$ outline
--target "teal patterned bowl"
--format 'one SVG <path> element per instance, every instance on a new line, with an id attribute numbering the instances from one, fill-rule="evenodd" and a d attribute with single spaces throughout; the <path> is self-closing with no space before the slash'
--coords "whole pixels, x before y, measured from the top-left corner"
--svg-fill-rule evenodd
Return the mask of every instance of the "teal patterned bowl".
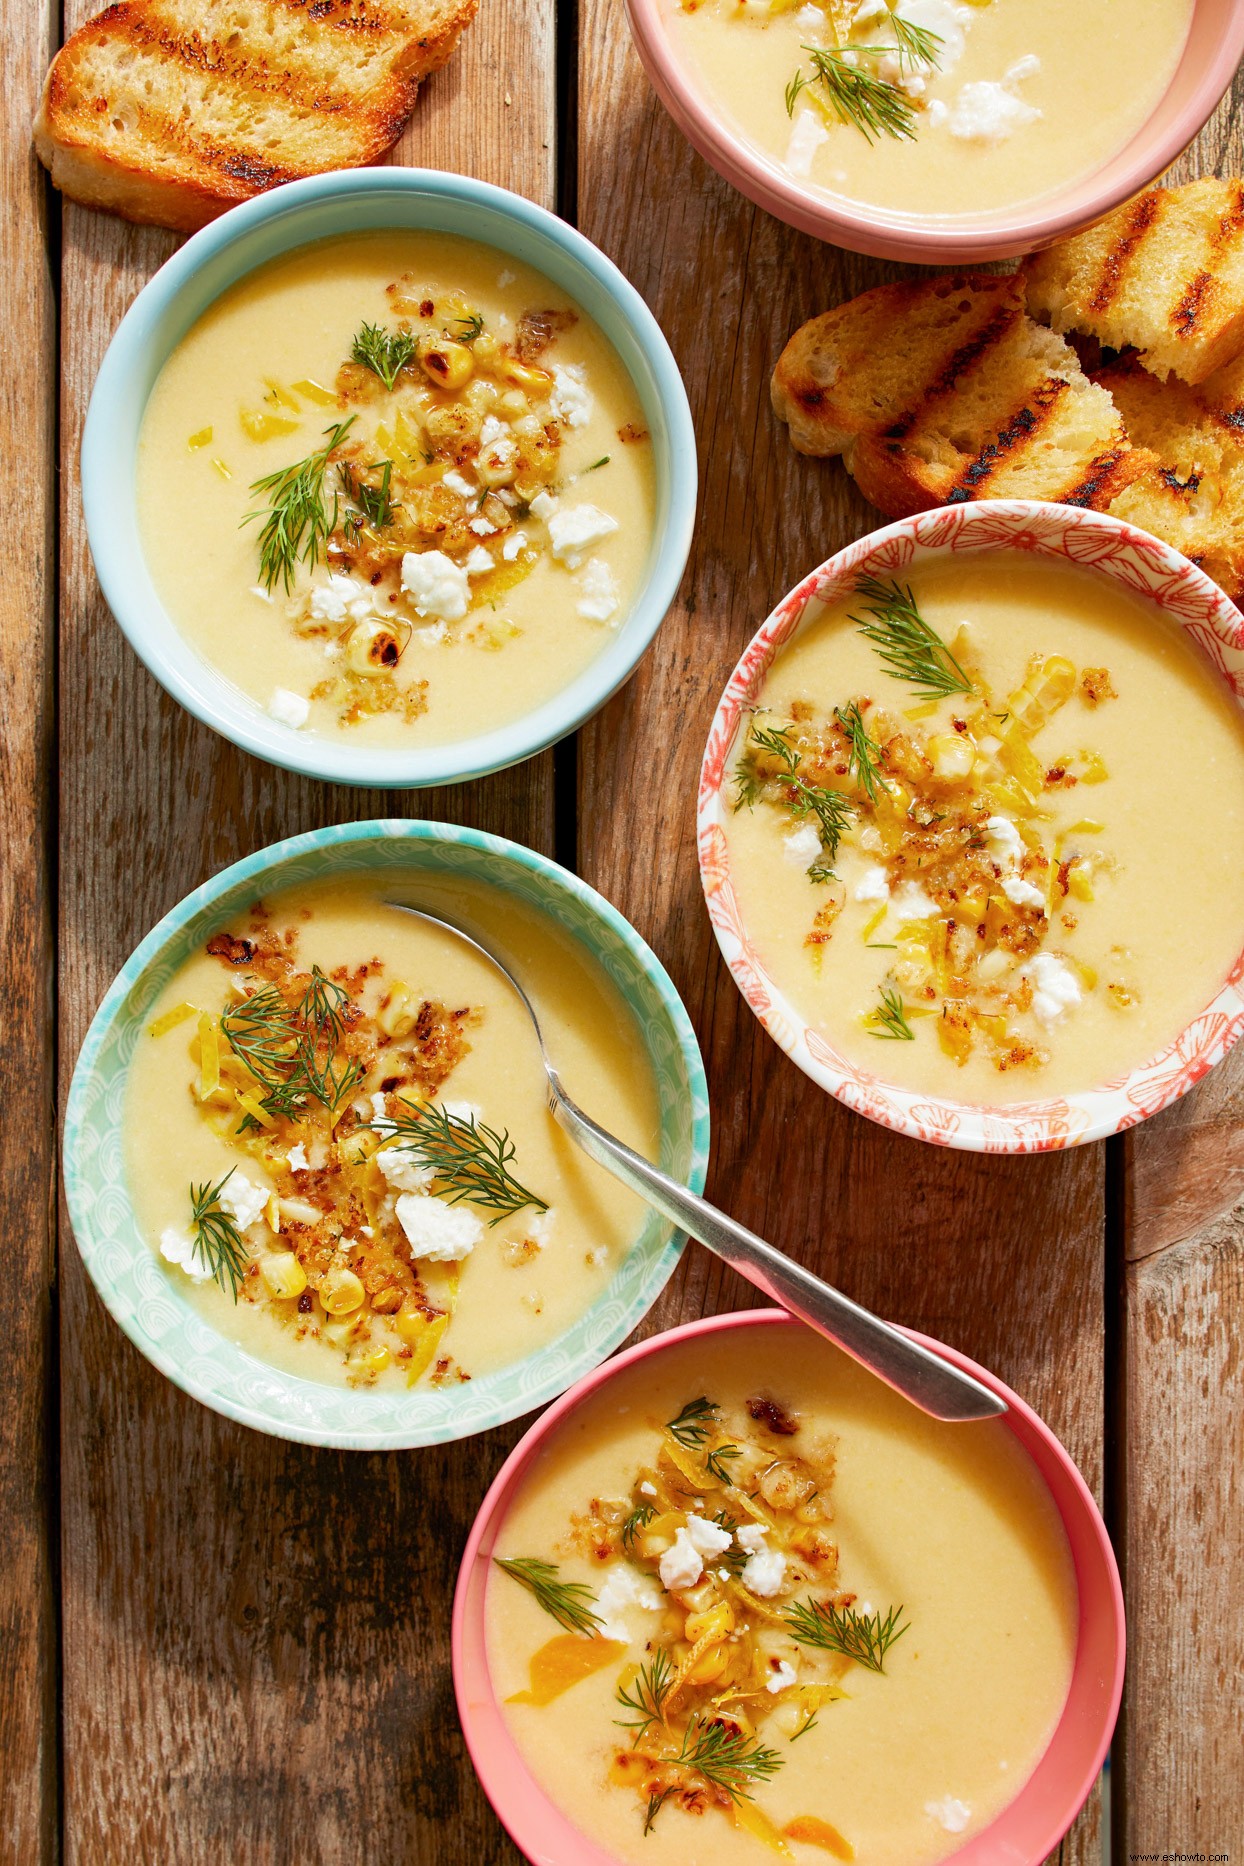
<path id="1" fill-rule="evenodd" d="M 237 1422 L 292 1440 L 357 1450 L 387 1450 L 451 1441 L 492 1428 L 545 1404 L 603 1361 L 641 1320 L 672 1273 L 685 1241 L 654 1213 L 602 1296 L 568 1332 L 516 1364 L 450 1389 L 340 1389 L 284 1372 L 252 1356 L 212 1328 L 171 1286 L 136 1221 L 126 1181 L 122 1124 L 129 1066 L 152 1007 L 171 975 L 208 937 L 263 893 L 340 874 L 422 874 L 473 880 L 536 908 L 586 949 L 628 1003 L 641 1031 L 658 1087 L 661 1122 L 660 1165 L 697 1191 L 703 1188 L 710 1144 L 707 1087 L 699 1048 L 684 1007 L 660 962 L 626 920 L 597 893 L 559 865 L 513 842 L 450 824 L 387 819 L 329 827 L 262 849 L 212 878 L 178 904 L 141 943 L 110 987 L 86 1036 L 71 1083 L 65 1122 L 62 1171 L 78 1249 L 99 1294 L 120 1327 L 155 1366 L 189 1394 Z"/>

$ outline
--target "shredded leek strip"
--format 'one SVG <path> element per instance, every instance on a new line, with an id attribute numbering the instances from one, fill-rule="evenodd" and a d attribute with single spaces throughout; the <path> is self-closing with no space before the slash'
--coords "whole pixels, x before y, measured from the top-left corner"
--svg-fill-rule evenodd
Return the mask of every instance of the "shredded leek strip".
<path id="1" fill-rule="evenodd" d="M 781 1857 L 793 1861 L 796 1857 L 777 1828 L 756 1804 L 748 1798 L 731 1803 L 729 1810 L 730 1818 L 735 1826 L 761 1841 Z"/>
<path id="2" fill-rule="evenodd" d="M 265 411 L 241 410 L 238 416 L 243 430 L 250 439 L 256 442 L 262 442 L 274 437 L 295 433 L 300 423 L 285 416 L 274 415 Z"/>
<path id="3" fill-rule="evenodd" d="M 188 450 L 195 451 L 210 443 L 213 437 L 213 428 L 209 425 L 188 436 Z"/>
<path id="4" fill-rule="evenodd" d="M 273 400 L 279 405 L 296 414 L 301 414 L 301 407 L 297 397 L 281 385 L 270 378 L 263 378 Z"/>
<path id="5" fill-rule="evenodd" d="M 338 399 L 336 395 L 311 378 L 302 378 L 292 384 L 292 389 L 305 398 L 322 407 L 335 406 Z"/>
<path id="6" fill-rule="evenodd" d="M 238 1105 L 263 1128 L 270 1129 L 274 1126 L 273 1118 L 257 1099 L 245 1090 L 237 1089 L 235 1094 Z"/>
<path id="7" fill-rule="evenodd" d="M 431 1364 L 450 1318 L 447 1314 L 439 1316 L 433 1321 L 428 1323 L 407 1366 L 407 1385 L 413 1387 Z"/>
<path id="8" fill-rule="evenodd" d="M 231 470 L 222 459 L 218 457 L 214 457 L 212 461 L 213 466 L 223 479 L 227 481 L 232 479 L 233 475 Z"/>
<path id="9" fill-rule="evenodd" d="M 199 1099 L 204 1102 L 220 1088 L 220 1061 L 218 1021 L 207 1013 L 200 1013 L 198 1028 L 200 1051 L 200 1076 Z"/>
<path id="10" fill-rule="evenodd" d="M 274 1192 L 269 1197 L 265 1211 L 265 1220 L 273 1233 L 279 1235 L 281 1229 L 280 1216 L 280 1205 L 278 1195 Z"/>
<path id="11" fill-rule="evenodd" d="M 191 1016 L 199 1014 L 198 1007 L 187 1001 L 183 1001 L 159 1017 L 150 1025 L 148 1035 L 154 1038 L 161 1036 L 181 1023 Z"/>
<path id="12" fill-rule="evenodd" d="M 862 930 L 861 937 L 865 942 L 869 940 L 885 918 L 888 910 L 888 904 L 882 904 L 868 920 Z"/>

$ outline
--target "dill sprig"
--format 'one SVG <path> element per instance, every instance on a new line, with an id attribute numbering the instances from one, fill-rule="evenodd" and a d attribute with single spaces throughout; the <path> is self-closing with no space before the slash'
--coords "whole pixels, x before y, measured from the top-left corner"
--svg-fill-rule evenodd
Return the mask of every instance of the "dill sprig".
<path id="1" fill-rule="evenodd" d="M 235 1220 L 220 1204 L 220 1194 L 235 1169 L 231 1168 L 216 1184 L 190 1185 L 191 1221 L 194 1233 L 194 1252 L 221 1288 L 230 1287 L 236 1304 L 249 1259 L 249 1253 Z"/>
<path id="2" fill-rule="evenodd" d="M 882 986 L 880 1005 L 866 1015 L 865 1024 L 871 1034 L 884 1040 L 915 1041 L 915 1034 L 907 1019 L 901 994 L 895 987 Z"/>
<path id="3" fill-rule="evenodd" d="M 675 1766 L 695 1772 L 734 1801 L 751 1799 L 754 1785 L 772 1777 L 782 1765 L 783 1759 L 775 1750 L 765 1747 L 741 1730 L 716 1721 L 706 1722 L 696 1713 L 688 1723 L 678 1754 L 667 1760 Z"/>
<path id="4" fill-rule="evenodd" d="M 531 1205 L 538 1212 L 548 1211 L 548 1202 L 525 1187 L 510 1169 L 517 1152 L 507 1130 L 499 1133 L 476 1119 L 452 1114 L 435 1102 L 416 1106 L 401 1106 L 397 1114 L 366 1125 L 384 1136 L 384 1145 L 413 1153 L 434 1172 L 435 1178 L 448 1191 L 448 1204 L 469 1202 L 495 1213 L 491 1226 Z"/>
<path id="5" fill-rule="evenodd" d="M 814 75 L 792 90 L 792 85 L 787 87 L 787 110 L 792 115 L 795 101 L 803 84 L 819 86 L 819 93 L 841 123 L 858 129 L 870 144 L 883 135 L 899 140 L 915 138 L 915 112 L 909 98 L 897 85 L 879 76 L 859 59 L 879 55 L 892 48 L 859 46 L 843 51 L 808 45 L 800 48 L 810 56 Z"/>
<path id="6" fill-rule="evenodd" d="M 367 368 L 381 380 L 387 390 L 392 391 L 398 375 L 415 357 L 417 350 L 416 339 L 410 331 L 391 332 L 376 324 L 364 323 L 354 337 L 351 348 L 351 360 Z"/>
<path id="7" fill-rule="evenodd" d="M 311 456 L 253 482 L 250 491 L 267 495 L 267 508 L 246 513 L 241 524 L 264 519 L 259 535 L 260 579 L 269 592 L 281 581 L 287 594 L 292 591 L 295 569 L 300 560 L 313 568 L 324 554 L 327 543 L 336 527 L 339 513 L 339 497 L 334 491 L 330 507 L 325 503 L 325 478 L 331 456 L 355 420 L 355 416 L 324 430 L 325 445 Z"/>
<path id="8" fill-rule="evenodd" d="M 890 21 L 897 43 L 897 53 L 901 61 L 938 67 L 944 40 L 940 35 L 905 19 L 897 14 L 893 14 Z"/>
<path id="9" fill-rule="evenodd" d="M 846 708 L 835 708 L 835 718 L 848 738 L 848 762 L 850 770 L 871 802 L 875 804 L 881 780 L 880 773 L 881 745 L 870 735 L 862 717 L 858 703 L 853 701 Z"/>
<path id="10" fill-rule="evenodd" d="M 882 1674 L 888 1649 L 908 1630 L 909 1622 L 900 1623 L 903 1607 L 891 1608 L 883 1618 L 880 1612 L 862 1614 L 849 1607 L 839 1609 L 827 1600 L 791 1603 L 783 1616 L 794 1640 L 800 1644 L 843 1655 L 871 1671 Z"/>
<path id="11" fill-rule="evenodd" d="M 744 753 L 734 773 L 739 800 L 736 807 L 751 806 L 762 797 L 768 784 L 777 783 L 785 788 L 785 804 L 795 820 L 814 819 L 822 841 L 821 855 L 807 871 L 814 882 L 834 879 L 832 866 L 842 837 L 852 821 L 856 806 L 846 794 L 828 787 L 811 785 L 799 775 L 800 751 L 787 740 L 793 726 L 773 727 L 758 726 L 752 721 Z M 759 770 L 757 754 L 767 754 L 779 761 L 782 769 L 776 772 Z"/>
<path id="12" fill-rule="evenodd" d="M 677 1417 L 666 1424 L 666 1428 L 679 1444 L 690 1450 L 696 1450 L 706 1443 L 712 1434 L 719 1411 L 718 1405 L 703 1395 L 686 1404 Z"/>
<path id="13" fill-rule="evenodd" d="M 364 522 L 377 532 L 392 524 L 393 510 L 390 494 L 393 463 L 387 459 L 374 463 L 372 470 L 380 469 L 380 483 L 375 484 L 363 479 L 349 462 L 341 462 L 338 469 L 343 492 L 357 511 L 347 519 L 348 526 L 357 534 Z"/>
<path id="14" fill-rule="evenodd" d="M 584 1583 L 561 1581 L 557 1566 L 537 1558 L 494 1558 L 496 1565 L 530 1591 L 540 1606 L 568 1631 L 593 1637 L 603 1623 L 595 1611 L 596 1597 Z"/>
<path id="15" fill-rule="evenodd" d="M 733 1481 L 724 1461 L 732 1461 L 741 1455 L 741 1447 L 731 1442 L 716 1446 L 705 1459 L 706 1472 L 724 1484 L 729 1484 Z"/>
<path id="16" fill-rule="evenodd" d="M 645 1502 L 635 1506 L 624 1520 L 620 1534 L 621 1546 L 629 1552 L 633 1549 L 634 1543 L 640 1531 L 655 1517 L 656 1511 L 651 1503 Z"/>
<path id="17" fill-rule="evenodd" d="M 865 574 L 857 581 L 855 593 L 863 603 L 867 619 L 855 615 L 850 618 L 877 648 L 883 665 L 896 677 L 912 685 L 920 699 L 931 701 L 948 695 L 973 693 L 972 682 L 949 648 L 921 614 L 912 589 L 894 580 L 884 580 Z"/>
<path id="18" fill-rule="evenodd" d="M 309 1099 L 313 1099 L 334 1115 L 365 1075 L 364 1066 L 355 1059 L 338 1064 L 335 1056 L 344 1032 L 348 993 L 314 966 L 303 996 L 291 1006 L 275 986 L 266 986 L 221 1014 L 221 1029 L 229 1044 L 264 1090 L 263 1107 L 271 1114 L 297 1120 Z"/>
<path id="19" fill-rule="evenodd" d="M 458 342 L 470 347 L 484 331 L 485 323 L 483 316 L 477 312 L 468 316 L 454 321 L 455 327 L 453 335 Z"/>
<path id="20" fill-rule="evenodd" d="M 674 1667 L 668 1649 L 657 1647 L 650 1662 L 643 1664 L 629 1689 L 620 1684 L 616 1693 L 617 1703 L 632 1714 L 616 1721 L 621 1727 L 633 1730 L 637 1742 L 654 1723 L 662 1721 L 664 1703 L 674 1679 Z"/>

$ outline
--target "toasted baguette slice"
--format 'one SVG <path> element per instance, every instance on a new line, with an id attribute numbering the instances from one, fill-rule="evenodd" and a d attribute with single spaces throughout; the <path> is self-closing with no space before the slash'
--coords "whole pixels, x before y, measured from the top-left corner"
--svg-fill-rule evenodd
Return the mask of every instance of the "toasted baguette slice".
<path id="1" fill-rule="evenodd" d="M 1086 232 L 1029 258 L 1023 268 L 1029 310 L 1061 333 L 1072 329 L 1092 336 L 1113 350 L 1134 346 L 1143 365 L 1156 375 L 1198 383 L 1244 351 L 1244 183 L 1208 178 L 1174 189 L 1153 188 Z"/>
<path id="2" fill-rule="evenodd" d="M 1179 382 L 1161 384 L 1132 357 L 1126 357 L 1096 374 L 1094 379 L 1111 393 L 1134 439 L 1155 454 L 1160 464 L 1139 478 L 1110 508 L 1118 515 L 1166 539 L 1200 564 L 1235 601 L 1244 593 L 1244 358 L 1229 364 L 1196 387 Z"/>
<path id="3" fill-rule="evenodd" d="M 1028 497 L 1103 508 L 1153 462 L 1133 449 L 1108 393 L 1087 381 L 1070 346 L 1025 315 L 1022 281 L 1015 277 L 949 275 L 876 288 L 800 327 L 781 354 L 771 385 L 774 406 L 800 452 L 841 456 L 866 496 L 892 517 L 947 503 L 983 497 Z"/>
<path id="4" fill-rule="evenodd" d="M 236 203 L 292 178 L 375 161 L 396 139 L 410 114 L 421 78 L 445 64 L 479 0 L 207 0 L 120 0 L 73 34 L 50 67 L 34 129 L 35 147 L 57 187 L 77 200 L 140 220 L 188 232 Z"/>

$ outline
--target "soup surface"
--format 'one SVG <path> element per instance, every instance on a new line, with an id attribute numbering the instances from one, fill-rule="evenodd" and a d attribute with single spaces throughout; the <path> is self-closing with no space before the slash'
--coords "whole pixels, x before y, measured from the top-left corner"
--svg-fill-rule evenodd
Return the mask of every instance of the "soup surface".
<path id="1" fill-rule="evenodd" d="M 261 1358 L 312 1379 L 355 1384 L 460 1381 L 521 1359 L 565 1331 L 599 1296 L 644 1223 L 644 1207 L 574 1148 L 548 1115 L 539 1053 L 526 1011 L 494 969 L 453 936 L 388 904 L 395 896 L 473 927 L 513 964 L 533 998 L 565 1081 L 599 1119 L 651 1158 L 660 1150 L 656 1088 L 633 1017 L 577 944 L 513 898 L 421 876 L 378 890 L 373 879 L 347 879 L 274 895 L 213 940 L 168 983 L 134 1056 L 127 1093 L 127 1178 L 141 1226 L 178 1287 L 215 1327 Z"/>
<path id="2" fill-rule="evenodd" d="M 1147 121 L 1170 83 L 1188 33 L 1193 0 L 895 0 L 814 0 L 797 6 L 758 0 L 666 0 L 670 38 L 718 108 L 748 142 L 791 178 L 857 202 L 943 221 L 1013 206 L 1066 185 L 1112 158 Z"/>
<path id="3" fill-rule="evenodd" d="M 807 1023 L 852 1063 L 903 1087 L 994 1105 L 1089 1090 L 1141 1064 L 1176 1037 L 1225 983 L 1244 938 L 1244 870 L 1228 856 L 1244 839 L 1244 727 L 1225 687 L 1175 624 L 1117 586 L 1024 553 L 917 565 L 909 582 L 861 582 L 855 599 L 812 619 L 777 656 L 738 747 L 726 833 L 742 915 L 763 967 Z"/>
<path id="4" fill-rule="evenodd" d="M 360 235 L 309 247 L 264 267 L 223 295 L 177 347 L 159 376 L 143 422 L 138 468 L 140 522 L 149 569 L 168 613 L 209 663 L 285 724 L 371 746 L 423 746 L 478 735 L 533 710 L 579 675 L 624 618 L 643 579 L 655 523 L 651 451 L 637 395 L 617 356 L 591 321 L 539 274 L 479 245 L 441 234 Z"/>
<path id="5" fill-rule="evenodd" d="M 1051 1737 L 1071 1682 L 1078 1602 L 1066 1534 L 1036 1469 L 1002 1423 L 950 1426 L 928 1419 L 811 1332 L 760 1323 L 674 1347 L 615 1378 L 563 1422 L 542 1449 L 499 1529 L 485 1607 L 490 1670 L 517 1745 L 543 1788 L 579 1826 L 621 1860 L 665 1866 L 757 1866 L 769 1859 L 854 1859 L 861 1866 L 931 1866 L 988 1823 L 1022 1789 Z M 557 1630 L 548 1608 L 591 1614 L 581 1631 Z"/>

